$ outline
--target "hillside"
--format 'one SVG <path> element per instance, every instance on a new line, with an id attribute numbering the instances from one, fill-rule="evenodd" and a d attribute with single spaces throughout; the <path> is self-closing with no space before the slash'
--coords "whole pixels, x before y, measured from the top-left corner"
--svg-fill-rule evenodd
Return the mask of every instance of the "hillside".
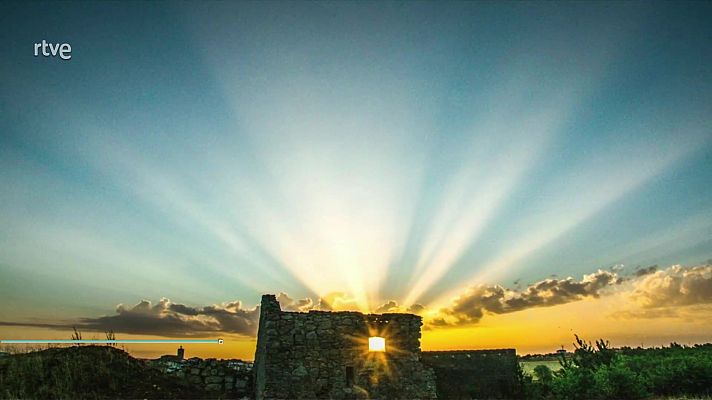
<path id="1" fill-rule="evenodd" d="M 77 346 L 64 348 L 51 348 L 45 350 L 7 356 L 0 358 L 0 398 L 42 399 L 53 398 L 92 399 L 115 398 L 205 398 L 210 397 L 198 389 L 187 387 L 174 377 L 166 376 L 158 370 L 149 366 L 145 361 L 133 358 L 126 351 L 106 346 Z"/>

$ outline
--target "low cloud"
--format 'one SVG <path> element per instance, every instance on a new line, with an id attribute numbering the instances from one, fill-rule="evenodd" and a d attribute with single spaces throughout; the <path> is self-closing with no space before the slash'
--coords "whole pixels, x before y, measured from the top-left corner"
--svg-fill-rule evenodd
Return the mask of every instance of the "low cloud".
<path id="1" fill-rule="evenodd" d="M 227 333 L 254 336 L 257 330 L 259 314 L 259 306 L 245 309 L 240 301 L 233 301 L 220 304 L 201 307 L 192 307 L 181 304 L 173 303 L 168 298 L 163 298 L 155 305 L 145 299 L 133 306 L 118 305 L 115 315 L 104 316 L 96 318 L 81 318 L 76 325 L 78 329 L 97 331 L 107 331 L 112 330 L 119 333 L 138 334 L 149 334 L 173 337 L 198 336 L 213 333 Z"/>
<path id="2" fill-rule="evenodd" d="M 425 312 L 426 308 L 423 305 L 416 303 L 407 308 L 406 312 L 419 315 Z"/>
<path id="3" fill-rule="evenodd" d="M 549 307 L 610 294 L 621 295 L 621 308 L 610 316 L 617 319 L 652 318 L 690 318 L 712 310 L 712 262 L 703 265 L 688 267 L 677 265 L 661 270 L 657 265 L 637 269 L 624 279 L 617 273 L 622 269 L 601 270 L 585 276 L 580 280 L 551 278 L 530 284 L 522 289 L 511 289 L 498 285 L 478 285 L 468 288 L 448 306 L 430 314 L 425 322 L 428 329 L 477 323 L 487 314 L 505 314 L 538 307 Z M 246 307 L 239 301 L 195 307 L 173 302 L 165 297 L 154 304 L 148 300 L 143 300 L 132 306 L 119 304 L 112 315 L 51 323 L 43 321 L 15 322 L 0 321 L 0 326 L 23 326 L 62 330 L 74 327 L 80 330 L 104 332 L 110 330 L 118 333 L 156 335 L 168 337 L 195 337 L 219 334 L 257 335 L 260 306 Z M 342 310 L 359 310 L 358 304 L 354 298 L 342 292 L 331 292 L 315 301 L 310 298 L 296 299 L 281 291 L 277 296 L 283 311 L 307 312 L 311 310 L 337 311 Z M 375 309 L 375 313 L 405 312 L 422 315 L 430 311 L 422 305 L 401 306 L 394 300 L 389 300 Z"/>
<path id="4" fill-rule="evenodd" d="M 277 295 L 277 299 L 280 304 L 282 310 L 287 311 L 307 312 L 308 311 L 316 308 L 319 304 L 315 304 L 311 298 L 306 298 L 297 300 L 289 297 L 287 293 L 281 292 Z"/>
<path id="5" fill-rule="evenodd" d="M 589 298 L 595 298 L 609 294 L 617 294 L 622 296 L 621 309 L 610 315 L 617 319 L 685 318 L 691 315 L 700 315 L 700 310 L 712 310 L 712 263 L 708 262 L 704 265 L 687 267 L 678 265 L 661 270 L 655 265 L 638 269 L 625 279 L 617 274 L 624 268 L 620 266 L 586 275 L 579 282 L 570 277 L 565 279 L 548 279 L 528 285 L 524 290 L 512 290 L 499 285 L 477 285 L 469 288 L 459 296 L 447 307 L 440 309 L 437 314 L 426 322 L 430 328 L 478 323 L 486 314 L 504 314 L 536 307 L 546 307 L 569 303 Z"/>
<path id="6" fill-rule="evenodd" d="M 356 299 L 343 292 L 332 292 L 325 295 L 315 301 L 310 298 L 298 299 L 292 299 L 286 292 L 280 292 L 276 297 L 283 311 L 307 312 L 311 310 L 330 311 L 352 311 L 359 310 L 359 305 Z"/>
<path id="7" fill-rule="evenodd" d="M 712 304 L 712 265 L 707 264 L 693 267 L 685 267 L 678 265 L 663 270 L 651 272 L 636 280 L 631 297 L 637 304 L 646 309 L 657 309 L 706 304 Z"/>
<path id="8" fill-rule="evenodd" d="M 318 303 L 315 308 L 316 309 L 327 311 L 350 310 L 359 310 L 359 305 L 356 299 L 343 292 L 331 292 L 320 298 Z"/>
<path id="9" fill-rule="evenodd" d="M 76 324 L 68 323 L 54 323 L 32 322 L 26 322 L 4 321 L 0 321 L 0 326 L 6 326 L 29 327 L 39 328 L 56 329 L 71 329 Z"/>
<path id="10" fill-rule="evenodd" d="M 478 322 L 486 313 L 495 314 L 502 314 L 514 312 L 536 307 L 548 307 L 577 301 L 587 298 L 597 298 L 607 289 L 622 282 L 621 278 L 613 271 L 598 270 L 595 274 L 584 275 L 583 280 L 577 281 L 570 277 L 565 279 L 547 279 L 531 284 L 523 290 L 512 290 L 499 285 L 477 285 L 469 288 L 452 302 L 450 306 L 440 310 L 438 316 L 427 322 L 431 325 L 440 326 L 470 324 Z"/>
<path id="11" fill-rule="evenodd" d="M 375 311 L 375 313 L 395 313 L 400 312 L 400 308 L 395 300 L 391 300 L 386 303 L 378 307 Z"/>
<path id="12" fill-rule="evenodd" d="M 310 298 L 306 298 L 297 300 L 292 298 L 286 293 L 280 292 L 276 297 L 283 311 L 307 312 L 311 310 L 330 311 L 355 311 L 360 309 L 356 299 L 343 292 L 333 292 L 325 295 L 315 302 Z M 372 312 L 377 314 L 390 313 L 405 313 L 420 314 L 425 311 L 425 307 L 419 304 L 414 304 L 409 307 L 404 307 L 400 305 L 394 300 L 390 300 L 385 303 L 375 308 Z"/>
<path id="13" fill-rule="evenodd" d="M 657 264 L 646 268 L 640 268 L 635 271 L 634 276 L 639 277 L 651 274 L 656 272 L 658 268 Z"/>

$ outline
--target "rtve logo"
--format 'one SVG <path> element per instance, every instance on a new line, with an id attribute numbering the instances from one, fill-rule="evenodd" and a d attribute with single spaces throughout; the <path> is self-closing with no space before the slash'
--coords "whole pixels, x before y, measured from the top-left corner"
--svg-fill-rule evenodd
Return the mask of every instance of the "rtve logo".
<path id="1" fill-rule="evenodd" d="M 71 45 L 67 43 L 55 43 L 57 44 L 49 43 L 44 39 L 39 43 L 34 43 L 34 56 L 38 57 L 40 53 L 40 47 L 41 49 L 41 54 L 45 57 L 55 57 L 59 56 L 62 60 L 70 60 L 72 56 L 71 54 L 72 50 Z"/>

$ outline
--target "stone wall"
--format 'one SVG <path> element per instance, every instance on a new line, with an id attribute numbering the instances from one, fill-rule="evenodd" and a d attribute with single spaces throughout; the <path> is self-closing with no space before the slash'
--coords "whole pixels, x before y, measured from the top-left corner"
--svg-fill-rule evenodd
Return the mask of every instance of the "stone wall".
<path id="1" fill-rule="evenodd" d="M 521 390 L 519 376 L 518 360 L 514 349 L 492 350 L 432 351 L 422 353 L 422 362 L 434 369 L 436 377 L 437 392 L 438 398 L 447 399 L 496 399 L 521 398 Z"/>
<path id="2" fill-rule="evenodd" d="M 332 398 L 336 399 L 355 398 L 409 398 L 432 399 L 436 397 L 433 371 L 420 362 L 420 331 L 422 323 L 420 316 L 408 314 L 364 314 L 356 312 L 333 312 L 311 311 L 307 313 L 282 312 L 274 295 L 263 295 L 262 301 L 254 369 L 255 377 L 255 398 L 260 399 Z M 374 336 L 386 337 L 386 353 L 368 352 L 368 338 Z"/>
<path id="3" fill-rule="evenodd" d="M 152 365 L 160 369 L 168 375 L 176 377 L 187 387 L 192 387 L 214 393 L 220 397 L 236 398 L 251 397 L 253 393 L 253 380 L 252 363 L 236 360 L 224 360 L 191 358 L 187 360 L 160 360 L 152 361 Z"/>

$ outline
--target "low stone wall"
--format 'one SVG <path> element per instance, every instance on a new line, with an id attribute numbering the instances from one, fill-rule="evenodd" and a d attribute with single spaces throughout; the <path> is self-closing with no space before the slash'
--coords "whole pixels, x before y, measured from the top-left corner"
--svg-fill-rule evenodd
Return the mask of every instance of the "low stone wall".
<path id="1" fill-rule="evenodd" d="M 245 362 L 240 360 L 192 359 L 177 361 L 165 361 L 161 360 L 152 362 L 154 366 L 159 368 L 168 375 L 177 377 L 184 385 L 215 393 L 225 397 L 234 398 L 251 397 L 253 392 L 252 363 Z"/>
<path id="2" fill-rule="evenodd" d="M 504 399 L 521 397 L 517 357 L 515 349 L 500 349 L 498 350 L 427 351 L 421 353 L 422 362 L 434 370 L 436 377 L 436 384 L 438 399 Z"/>

